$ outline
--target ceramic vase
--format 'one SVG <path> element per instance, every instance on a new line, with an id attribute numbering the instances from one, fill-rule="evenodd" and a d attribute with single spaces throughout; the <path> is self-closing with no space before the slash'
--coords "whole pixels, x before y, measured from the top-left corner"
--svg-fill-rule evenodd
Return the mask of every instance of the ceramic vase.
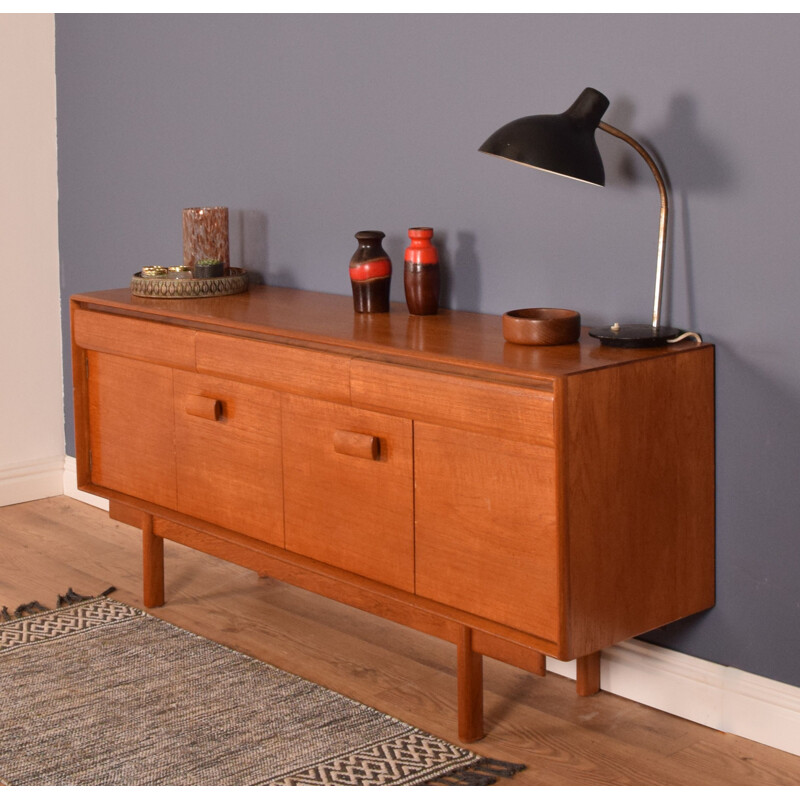
<path id="1" fill-rule="evenodd" d="M 183 210 L 183 264 L 192 268 L 201 260 L 222 262 L 225 272 L 230 267 L 228 207 L 209 207 L 207 208 L 187 208 Z"/>
<path id="2" fill-rule="evenodd" d="M 390 285 L 392 268 L 390 259 L 383 249 L 381 244 L 385 234 L 379 231 L 360 231 L 354 235 L 358 242 L 358 247 L 350 261 L 349 270 L 354 302 L 354 308 L 357 313 L 381 313 L 390 311 Z"/>
<path id="3" fill-rule="evenodd" d="M 410 242 L 405 251 L 404 272 L 404 286 L 407 305 L 410 313 L 414 315 L 429 315 L 436 314 L 438 310 L 440 290 L 440 269 L 437 248 L 432 244 L 433 229 L 429 227 L 415 227 L 408 230 Z"/>

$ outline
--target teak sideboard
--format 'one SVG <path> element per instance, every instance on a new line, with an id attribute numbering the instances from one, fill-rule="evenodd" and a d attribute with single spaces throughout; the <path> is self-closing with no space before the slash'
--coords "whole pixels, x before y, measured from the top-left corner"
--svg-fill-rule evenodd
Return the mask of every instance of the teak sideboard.
<path id="1" fill-rule="evenodd" d="M 435 316 L 411 317 L 400 303 L 384 314 L 354 314 L 351 298 L 275 287 L 252 287 L 246 294 L 200 299 L 140 299 L 124 289 L 77 295 L 71 299 L 78 487 L 109 499 L 111 516 L 143 528 L 145 606 L 164 603 L 163 539 L 169 539 L 447 640 L 457 645 L 459 737 L 466 742 L 483 736 L 482 655 L 487 655 L 543 675 L 546 656 L 577 661 L 577 692 L 590 695 L 599 689 L 601 649 L 714 605 L 714 349 L 692 341 L 644 351 L 606 347 L 584 334 L 577 344 L 531 348 L 504 342 L 498 316 L 444 310 Z"/>

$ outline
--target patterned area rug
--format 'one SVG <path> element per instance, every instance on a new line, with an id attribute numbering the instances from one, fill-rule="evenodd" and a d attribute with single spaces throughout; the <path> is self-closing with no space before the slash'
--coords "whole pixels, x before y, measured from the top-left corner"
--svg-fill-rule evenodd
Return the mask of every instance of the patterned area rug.
<path id="1" fill-rule="evenodd" d="M 373 786 L 396 785 L 487 785 L 524 767 L 486 759 L 312 683 L 186 631 L 108 597 L 82 599 L 70 591 L 69 604 L 50 612 L 35 604 L 18 608 L 20 618 L 0 623 L 0 782 L 9 785 L 209 785 Z"/>

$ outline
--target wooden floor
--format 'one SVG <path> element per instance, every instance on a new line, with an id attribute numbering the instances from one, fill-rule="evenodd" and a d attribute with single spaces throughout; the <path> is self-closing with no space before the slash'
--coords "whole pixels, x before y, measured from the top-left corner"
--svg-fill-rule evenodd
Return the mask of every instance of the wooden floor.
<path id="1" fill-rule="evenodd" d="M 166 542 L 167 604 L 150 612 L 173 623 L 337 691 L 451 741 L 456 741 L 456 708 L 455 649 L 451 645 L 209 557 Z M 482 755 L 525 763 L 528 769 L 500 784 L 533 785 L 797 785 L 800 781 L 800 758 L 729 734 L 724 734 L 603 692 L 592 698 L 577 698 L 572 681 L 556 675 L 538 677 L 485 658 L 486 738 L 471 747 Z M 82 594 L 96 594 L 114 584 L 117 599 L 141 607 L 140 535 L 137 530 L 109 520 L 105 512 L 71 499 L 60 497 L 0 508 L 0 608 L 37 600 L 50 608 L 68 587 Z"/>

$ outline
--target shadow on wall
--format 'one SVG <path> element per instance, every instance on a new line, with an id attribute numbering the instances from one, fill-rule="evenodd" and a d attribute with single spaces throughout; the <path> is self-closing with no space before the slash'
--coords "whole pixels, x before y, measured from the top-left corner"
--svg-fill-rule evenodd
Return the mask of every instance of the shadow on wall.
<path id="1" fill-rule="evenodd" d="M 467 231 L 456 231 L 456 245 L 451 244 L 448 232 L 436 233 L 435 242 L 439 252 L 441 276 L 441 293 L 440 306 L 444 308 L 473 310 L 480 307 L 482 283 L 482 272 L 476 248 L 476 238 L 474 233 Z M 458 281 L 453 280 L 454 275 L 458 275 Z"/>
<path id="2" fill-rule="evenodd" d="M 248 270 L 251 284 L 262 284 L 266 282 L 266 274 L 268 261 L 267 244 L 267 217 L 262 211 L 242 209 L 231 212 L 232 220 L 231 229 L 238 231 L 239 256 L 235 258 L 234 253 L 233 240 L 231 244 L 231 262 Z"/>
<path id="3" fill-rule="evenodd" d="M 294 273 L 290 268 L 284 267 L 270 272 L 268 252 L 268 222 L 266 214 L 259 210 L 242 209 L 231 211 L 231 232 L 238 232 L 238 242 L 233 236 L 231 243 L 231 259 L 233 264 L 239 265 L 248 271 L 251 285 L 271 284 L 295 289 L 296 285 Z"/>
<path id="4" fill-rule="evenodd" d="M 648 150 L 659 164 L 672 191 L 687 192 L 721 193 L 735 187 L 735 178 L 731 161 L 724 154 L 722 145 L 700 129 L 697 120 L 696 101 L 688 95 L 678 95 L 671 99 L 664 126 L 648 132 L 639 131 L 635 123 L 635 105 L 627 98 L 615 99 L 606 116 L 609 123 L 639 140 Z M 630 184 L 647 184 L 653 181 L 649 169 L 641 158 L 627 145 L 612 137 L 598 134 L 597 139 L 606 169 L 606 182 L 608 187 Z"/>
<path id="5" fill-rule="evenodd" d="M 669 164 L 670 187 L 674 198 L 679 202 L 679 214 L 671 216 L 669 232 L 673 244 L 681 247 L 686 293 L 687 323 L 691 329 L 702 323 L 696 319 L 694 296 L 694 265 L 692 251 L 691 220 L 689 194 L 724 194 L 735 188 L 735 175 L 731 160 L 725 156 L 722 145 L 715 142 L 700 129 L 697 120 L 696 104 L 693 98 L 680 94 L 672 99 L 665 127 L 652 132 L 645 140 L 647 146 L 661 153 L 665 154 Z M 676 248 L 672 246 L 670 256 L 669 275 L 673 274 L 673 263 L 680 263 L 681 259 L 675 258 Z M 675 233 L 680 222 L 680 245 Z M 672 293 L 669 286 L 665 296 L 670 297 Z"/>
<path id="6" fill-rule="evenodd" d="M 382 245 L 384 250 L 389 257 L 392 265 L 391 294 L 390 301 L 397 302 L 405 302 L 404 283 L 403 277 L 405 248 L 408 242 L 407 238 L 398 233 L 390 233 L 385 236 Z M 346 268 L 347 259 L 345 260 L 345 272 Z"/>
<path id="7" fill-rule="evenodd" d="M 687 325 L 691 330 L 697 326 L 694 297 L 694 280 L 689 203 L 689 193 L 722 194 L 735 187 L 735 176 L 731 160 L 725 156 L 722 145 L 701 130 L 697 120 L 696 102 L 691 96 L 683 94 L 672 97 L 664 126 L 643 135 L 637 130 L 634 121 L 634 103 L 625 97 L 614 101 L 610 109 L 609 123 L 639 140 L 651 154 L 661 170 L 670 193 L 671 205 L 668 232 L 666 283 L 664 291 L 663 318 L 669 319 L 675 264 L 683 264 L 686 292 Z M 606 186 L 641 185 L 653 184 L 653 177 L 645 162 L 628 146 L 611 137 L 597 136 L 606 170 Z"/>
<path id="8" fill-rule="evenodd" d="M 724 423 L 717 428 L 717 608 L 651 632 L 641 638 L 657 644 L 670 646 L 800 687 L 800 637 L 795 635 L 800 608 L 797 577 L 800 572 L 800 550 L 797 546 L 800 494 L 797 490 L 798 458 L 800 451 L 800 428 L 797 424 L 797 410 L 800 406 L 800 386 L 792 386 L 740 356 L 730 344 L 716 343 L 716 377 L 717 417 Z M 779 663 L 774 659 L 777 652 L 783 653 Z"/>

